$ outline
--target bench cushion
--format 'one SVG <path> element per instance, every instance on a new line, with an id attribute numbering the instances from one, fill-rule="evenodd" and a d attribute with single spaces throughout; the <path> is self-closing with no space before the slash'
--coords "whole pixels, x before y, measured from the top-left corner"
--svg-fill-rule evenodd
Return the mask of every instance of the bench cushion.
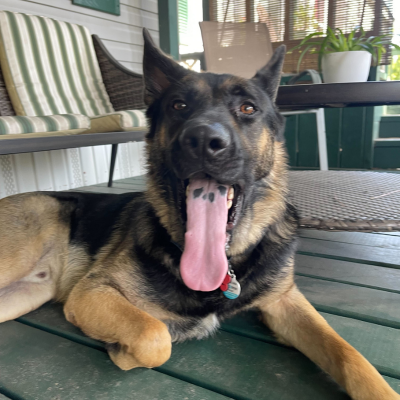
<path id="1" fill-rule="evenodd" d="M 91 116 L 109 113 L 114 111 L 105 88 L 89 31 L 85 27 L 48 18 L 6 11 L 0 11 L 0 62 L 9 95 L 17 115 L 36 116 L 66 114 L 80 114 Z"/>
<path id="2" fill-rule="evenodd" d="M 147 122 L 144 110 L 128 110 L 124 111 L 120 111 L 99 116 L 93 117 L 91 119 L 91 129 L 85 132 L 86 133 L 106 132 L 123 131 L 130 131 L 134 128 L 142 128 L 147 126 Z"/>
<path id="3" fill-rule="evenodd" d="M 89 129 L 90 127 L 90 118 L 86 116 L 77 114 L 66 114 L 62 115 L 56 115 L 36 117 L 20 116 L 8 116 L 0 117 L 0 139 L 9 139 L 23 137 L 33 137 L 57 135 L 69 135 L 81 133 Z"/>

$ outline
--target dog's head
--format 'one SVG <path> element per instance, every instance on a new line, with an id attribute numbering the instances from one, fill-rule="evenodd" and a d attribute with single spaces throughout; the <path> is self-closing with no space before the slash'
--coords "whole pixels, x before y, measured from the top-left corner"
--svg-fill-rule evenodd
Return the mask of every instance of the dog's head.
<path id="1" fill-rule="evenodd" d="M 232 255 L 239 254 L 258 242 L 269 225 L 280 218 L 285 209 L 286 171 L 286 159 L 282 144 L 284 121 L 275 106 L 275 102 L 285 50 L 284 45 L 278 48 L 267 65 L 258 71 L 252 79 L 246 79 L 226 74 L 198 73 L 185 69 L 161 52 L 154 44 L 148 32 L 144 29 L 144 62 L 145 100 L 151 125 L 147 138 L 149 173 L 149 183 L 148 196 L 163 224 L 175 241 L 186 246 L 181 263 L 181 274 L 188 286 L 198 290 L 212 290 L 226 273 L 226 243 L 230 246 L 228 253 Z M 200 264 L 215 263 L 224 264 L 206 284 L 194 284 L 189 277 L 197 267 L 185 267 L 185 259 L 192 265 L 198 258 Z M 196 281 L 208 280 L 194 273 Z M 209 269 L 203 273 L 209 275 L 215 273 Z"/>

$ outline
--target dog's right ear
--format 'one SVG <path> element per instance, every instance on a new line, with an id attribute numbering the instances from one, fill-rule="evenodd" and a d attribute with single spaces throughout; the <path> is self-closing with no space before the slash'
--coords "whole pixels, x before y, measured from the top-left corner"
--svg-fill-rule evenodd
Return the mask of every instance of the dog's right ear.
<path id="1" fill-rule="evenodd" d="M 257 71 L 256 75 L 252 79 L 258 82 L 259 85 L 261 85 L 267 93 L 271 99 L 271 100 L 275 102 L 281 78 L 281 73 L 285 55 L 286 51 L 286 46 L 281 44 L 275 51 L 272 56 L 270 60 L 264 67 Z"/>
<path id="2" fill-rule="evenodd" d="M 174 82 L 179 80 L 184 76 L 190 72 L 182 67 L 156 47 L 147 29 L 143 27 L 144 46 L 143 69 L 145 88 L 144 100 L 147 105 L 152 104 L 154 100 L 158 99 L 167 88 Z"/>

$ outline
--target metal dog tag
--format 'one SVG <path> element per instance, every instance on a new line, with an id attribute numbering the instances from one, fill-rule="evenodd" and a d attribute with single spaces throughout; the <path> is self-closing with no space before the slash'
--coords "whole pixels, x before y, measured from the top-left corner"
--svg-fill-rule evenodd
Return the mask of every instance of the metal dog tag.
<path id="1" fill-rule="evenodd" d="M 236 279 L 236 277 L 233 273 L 231 276 L 231 280 L 228 284 L 228 288 L 225 292 L 224 290 L 223 293 L 228 299 L 235 299 L 240 296 L 241 291 L 241 287 L 239 283 Z"/>

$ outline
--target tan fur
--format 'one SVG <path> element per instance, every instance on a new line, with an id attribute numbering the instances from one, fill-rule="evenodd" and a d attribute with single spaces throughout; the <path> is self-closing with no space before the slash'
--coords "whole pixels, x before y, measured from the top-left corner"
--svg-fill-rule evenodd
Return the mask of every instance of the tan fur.
<path id="1" fill-rule="evenodd" d="M 265 227 L 281 220 L 286 206 L 285 201 L 288 192 L 287 181 L 286 158 L 282 143 L 275 142 L 274 147 L 275 161 L 272 169 L 269 175 L 265 179 L 269 186 L 267 189 L 260 189 L 265 192 L 262 200 L 258 201 L 253 205 L 252 210 L 244 215 L 236 228 L 235 234 L 229 251 L 229 255 L 234 256 L 242 253 L 253 244 L 258 242 L 263 234 Z M 281 222 L 278 229 L 280 229 L 283 237 L 287 235 L 285 231 L 285 222 Z M 291 233 L 288 226 L 287 232 Z"/>
<path id="2" fill-rule="evenodd" d="M 263 129 L 263 131 L 253 152 L 255 161 L 255 175 L 257 178 L 262 177 L 266 170 L 270 170 L 271 165 L 274 161 L 274 157 L 275 147 L 281 146 L 280 141 L 276 146 L 273 140 L 273 136 L 267 129 Z M 278 153 L 278 158 L 280 155 Z M 277 160 L 278 162 L 281 160 Z"/>
<path id="3" fill-rule="evenodd" d="M 118 344 L 108 348 L 109 354 L 114 363 L 124 370 L 140 367 L 152 368 L 161 365 L 169 359 L 171 352 L 171 337 L 165 324 L 136 307 L 117 291 L 108 286 L 101 286 L 93 285 L 89 278 L 84 278 L 73 289 L 64 308 L 65 315 L 68 321 L 79 327 L 89 336 L 110 344 Z"/>
<path id="4" fill-rule="evenodd" d="M 57 291 L 55 296 L 55 300 L 62 302 L 66 301 L 69 294 L 73 288 L 84 275 L 85 275 L 92 265 L 92 261 L 86 250 L 83 246 L 69 245 L 68 251 L 65 257 L 65 261 L 62 265 L 57 282 Z"/>
<path id="5" fill-rule="evenodd" d="M 157 215 L 160 219 L 161 224 L 166 228 L 174 241 L 178 243 L 183 243 L 184 232 L 179 214 L 175 207 L 167 202 L 162 195 L 162 190 L 154 177 L 149 176 L 147 184 L 146 198 L 156 211 Z"/>
<path id="6" fill-rule="evenodd" d="M 60 206 L 58 201 L 49 197 L 38 194 L 12 196 L 0 201 L 0 322 L 15 318 L 33 310 L 54 297 L 61 269 L 65 263 L 65 255 L 67 250 L 69 227 L 59 223 Z"/>
<path id="7" fill-rule="evenodd" d="M 344 387 L 353 400 L 400 400 L 400 395 L 394 392 L 374 367 L 358 352 L 336 333 L 300 292 L 294 284 L 288 279 L 289 288 L 278 296 L 269 294 L 254 304 L 259 307 L 262 312 L 264 321 L 274 332 L 282 343 L 294 346 L 333 377 L 340 385 Z"/>
<path id="8" fill-rule="evenodd" d="M 220 85 L 220 89 L 223 90 L 228 91 L 232 89 L 233 87 L 238 86 L 246 86 L 247 84 L 247 79 L 241 77 L 235 76 L 231 76 L 224 80 L 222 84 Z"/>

